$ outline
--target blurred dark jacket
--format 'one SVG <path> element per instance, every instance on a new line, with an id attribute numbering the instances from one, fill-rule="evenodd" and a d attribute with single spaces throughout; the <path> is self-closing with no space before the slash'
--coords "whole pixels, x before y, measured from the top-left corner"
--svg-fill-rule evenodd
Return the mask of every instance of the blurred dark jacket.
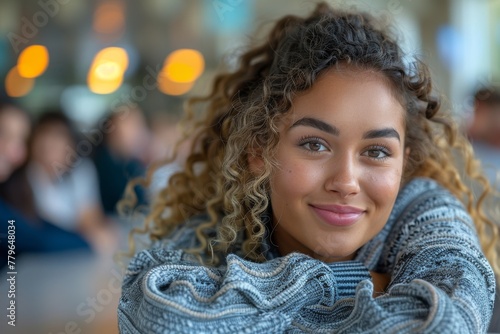
<path id="1" fill-rule="evenodd" d="M 111 215 L 116 215 L 117 211 L 116 207 L 118 202 L 123 198 L 125 189 L 129 181 L 137 177 L 144 176 L 146 169 L 142 162 L 137 159 L 125 159 L 112 153 L 106 145 L 99 145 L 96 149 L 93 159 L 98 175 L 102 205 L 106 214 Z M 137 205 L 142 205 L 147 203 L 146 192 L 142 187 L 136 186 L 135 190 L 137 197 Z"/>

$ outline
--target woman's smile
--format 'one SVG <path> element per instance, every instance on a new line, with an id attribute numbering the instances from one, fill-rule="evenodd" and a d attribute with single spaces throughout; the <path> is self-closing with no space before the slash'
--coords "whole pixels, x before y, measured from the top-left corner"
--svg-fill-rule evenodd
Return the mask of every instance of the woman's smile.
<path id="1" fill-rule="evenodd" d="M 318 216 L 320 218 L 329 225 L 342 227 L 345 226 L 350 226 L 356 223 L 361 218 L 365 211 L 361 209 L 355 207 L 342 205 L 309 205 Z"/>

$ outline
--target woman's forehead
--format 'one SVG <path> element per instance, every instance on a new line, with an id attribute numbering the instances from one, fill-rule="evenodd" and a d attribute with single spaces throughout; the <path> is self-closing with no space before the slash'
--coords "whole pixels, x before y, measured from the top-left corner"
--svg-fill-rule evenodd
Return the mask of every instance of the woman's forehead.
<path id="1" fill-rule="evenodd" d="M 351 117 L 353 121 L 362 121 L 362 117 L 382 117 L 391 121 L 399 121 L 403 126 L 405 109 L 394 95 L 394 89 L 386 77 L 381 73 L 373 71 L 331 71 L 321 76 L 310 89 L 296 95 L 292 101 L 292 106 L 289 110 L 280 120 L 279 125 L 284 126 L 290 126 L 300 118 L 312 116 L 322 119 L 327 119 L 336 114 L 343 114 L 347 117 Z"/>

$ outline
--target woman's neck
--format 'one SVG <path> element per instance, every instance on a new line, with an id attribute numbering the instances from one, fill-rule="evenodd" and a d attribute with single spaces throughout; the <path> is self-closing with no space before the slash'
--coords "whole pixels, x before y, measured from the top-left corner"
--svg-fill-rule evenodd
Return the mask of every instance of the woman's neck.
<path id="1" fill-rule="evenodd" d="M 335 257 L 327 256 L 319 254 L 308 248 L 297 240 L 284 229 L 278 223 L 272 222 L 272 231 L 270 236 L 272 244 L 277 246 L 278 252 L 282 256 L 295 252 L 305 254 L 313 258 L 321 261 L 327 263 L 346 261 L 354 259 L 355 253 L 349 255 L 344 257 Z"/>

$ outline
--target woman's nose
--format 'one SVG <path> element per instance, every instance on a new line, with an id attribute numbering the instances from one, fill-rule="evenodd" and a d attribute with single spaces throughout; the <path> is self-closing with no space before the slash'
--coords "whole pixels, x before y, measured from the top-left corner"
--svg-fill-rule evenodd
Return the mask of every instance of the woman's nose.
<path id="1" fill-rule="evenodd" d="M 337 193 L 342 198 L 350 197 L 359 193 L 360 192 L 359 177 L 359 171 L 355 159 L 352 157 L 339 157 L 329 163 L 327 174 L 327 178 L 325 182 L 325 187 L 327 191 Z"/>

